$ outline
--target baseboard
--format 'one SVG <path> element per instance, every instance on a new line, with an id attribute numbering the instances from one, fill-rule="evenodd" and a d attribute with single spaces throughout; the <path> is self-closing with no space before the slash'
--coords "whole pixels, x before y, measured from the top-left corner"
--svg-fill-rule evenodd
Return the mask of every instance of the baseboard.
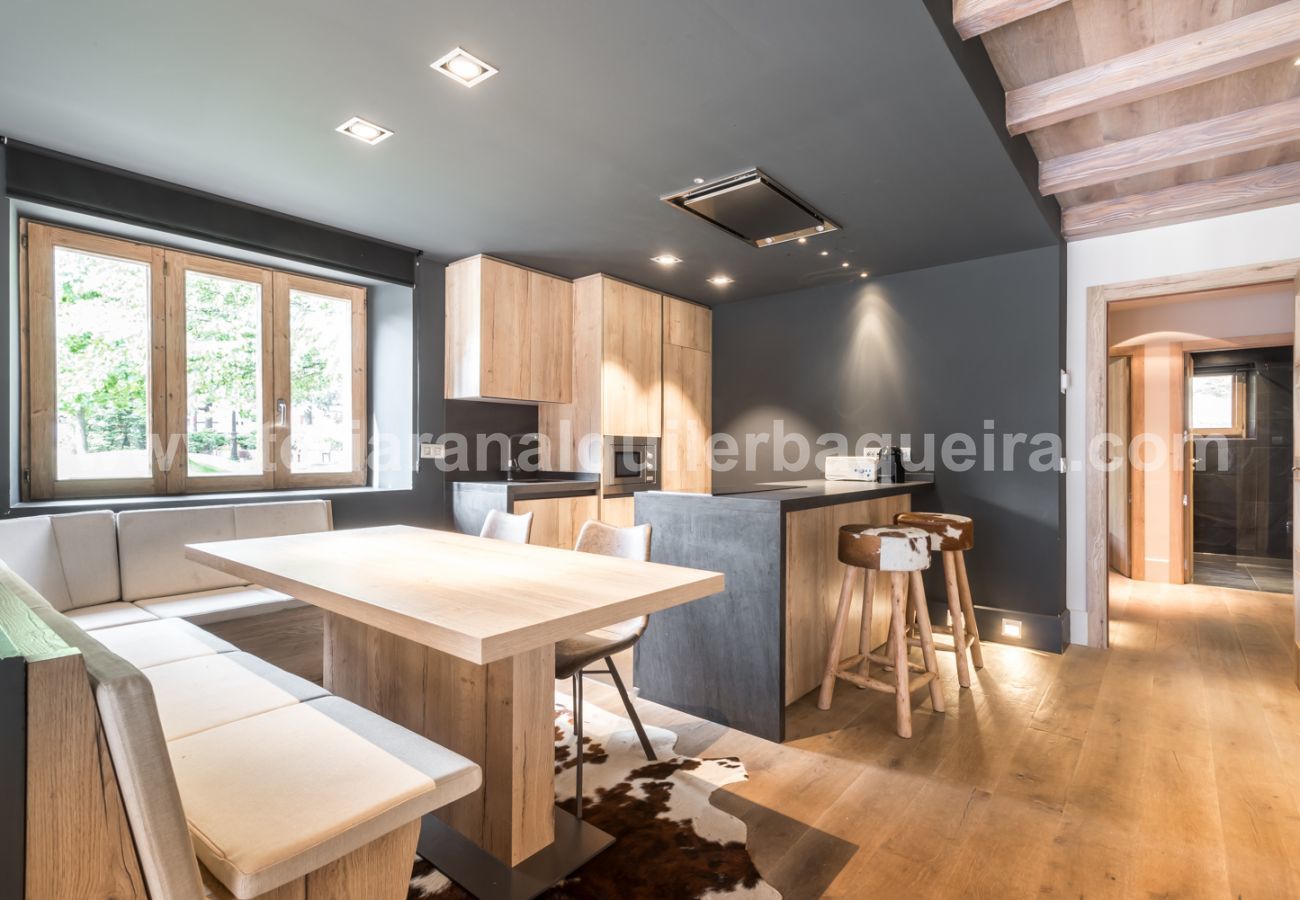
<path id="1" fill-rule="evenodd" d="M 1068 609 L 1056 614 L 1042 614 L 986 607 L 975 606 L 974 611 L 982 642 L 1001 643 L 1061 654 L 1070 645 L 1070 618 Z M 931 618 L 937 627 L 946 623 L 948 608 L 946 602 L 929 599 Z M 1013 620 L 1020 622 L 1020 637 L 1016 638 L 1003 634 L 1003 620 Z"/>

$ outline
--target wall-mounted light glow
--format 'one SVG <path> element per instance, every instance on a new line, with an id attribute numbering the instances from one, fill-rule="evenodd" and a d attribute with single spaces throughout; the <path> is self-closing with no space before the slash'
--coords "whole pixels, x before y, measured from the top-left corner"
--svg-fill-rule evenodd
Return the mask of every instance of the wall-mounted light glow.
<path id="1" fill-rule="evenodd" d="M 380 126 L 355 116 L 336 128 L 336 131 L 347 135 L 370 145 L 375 145 L 392 136 L 393 132 Z"/>
<path id="2" fill-rule="evenodd" d="M 680 258 L 670 254 L 661 254 L 651 258 L 651 260 L 663 266 L 673 266 L 682 262 Z"/>
<path id="3" fill-rule="evenodd" d="M 723 287 L 734 283 L 734 279 L 724 274 L 721 274 L 710 277 L 708 280 L 709 283 L 719 287 Z"/>
<path id="4" fill-rule="evenodd" d="M 497 69 L 460 47 L 457 47 L 430 65 L 432 68 L 464 86 L 472 87 L 498 73 Z"/>
<path id="5" fill-rule="evenodd" d="M 1022 621 L 1015 619 L 1003 618 L 1001 625 L 1001 636 L 1019 639 L 1022 634 Z"/>

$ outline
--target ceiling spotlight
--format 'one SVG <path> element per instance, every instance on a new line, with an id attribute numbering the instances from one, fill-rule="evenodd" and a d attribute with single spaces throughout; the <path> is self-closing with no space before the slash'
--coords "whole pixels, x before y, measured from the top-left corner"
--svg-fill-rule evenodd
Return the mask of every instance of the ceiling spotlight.
<path id="1" fill-rule="evenodd" d="M 807 237 L 802 237 L 798 238 L 798 243 L 801 244 L 807 244 Z"/>
<path id="2" fill-rule="evenodd" d="M 829 251 L 825 250 L 824 250 L 820 252 L 820 255 L 824 257 L 829 255 Z"/>
<path id="3" fill-rule="evenodd" d="M 734 279 L 726 275 L 720 274 L 709 278 L 708 282 L 716 286 L 721 287 L 734 283 Z"/>
<path id="4" fill-rule="evenodd" d="M 764 239 L 764 244 L 766 245 L 770 245 L 774 242 L 772 237 L 768 237 Z"/>
<path id="5" fill-rule="evenodd" d="M 355 116 L 336 128 L 336 131 L 347 135 L 370 145 L 375 145 L 392 136 L 393 132 L 380 126 Z"/>
<path id="6" fill-rule="evenodd" d="M 664 266 L 673 266 L 683 261 L 679 258 L 670 254 L 662 254 L 651 258 L 652 261 Z"/>
<path id="7" fill-rule="evenodd" d="M 824 231 L 826 226 L 822 225 L 817 225 L 816 227 L 816 231 L 820 233 Z"/>
<path id="8" fill-rule="evenodd" d="M 696 184 L 702 184 L 704 183 L 704 179 L 699 177 L 697 177 L 692 180 Z"/>
<path id="9" fill-rule="evenodd" d="M 848 268 L 851 264 L 847 261 L 845 261 L 841 263 L 841 267 L 844 268 Z"/>
<path id="10" fill-rule="evenodd" d="M 863 271 L 859 274 L 861 278 L 865 279 L 869 277 L 869 272 L 867 271 Z"/>
<path id="11" fill-rule="evenodd" d="M 457 47 L 433 63 L 431 67 L 464 86 L 473 87 L 497 73 L 497 69 L 460 47 Z"/>

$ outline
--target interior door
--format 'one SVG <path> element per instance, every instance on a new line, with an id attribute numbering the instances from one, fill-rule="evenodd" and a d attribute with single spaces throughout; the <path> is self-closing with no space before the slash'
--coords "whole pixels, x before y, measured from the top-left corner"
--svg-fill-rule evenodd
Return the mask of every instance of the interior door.
<path id="1" fill-rule="evenodd" d="M 1193 356 L 1189 353 L 1184 353 L 1183 399 L 1182 408 L 1183 475 L 1182 483 L 1183 527 L 1183 584 L 1191 584 L 1193 580 L 1193 553 L 1194 495 L 1193 482 L 1196 462 L 1194 441 L 1191 432 L 1191 388 L 1193 372 Z"/>
<path id="2" fill-rule="evenodd" d="M 1300 276 L 1295 281 L 1295 337 L 1293 341 L 1293 420 L 1292 523 L 1296 522 L 1297 510 L 1300 510 L 1300 456 L 1293 455 L 1300 452 Z M 1300 563 L 1300 528 L 1292 526 L 1292 543 L 1293 591 L 1296 597 L 1295 636 L 1296 652 L 1300 654 Z M 1300 655 L 1295 662 L 1297 684 L 1300 685 Z"/>
<path id="3" fill-rule="evenodd" d="M 1126 577 L 1131 577 L 1130 516 L 1130 481 L 1127 454 L 1131 436 L 1130 402 L 1131 382 L 1130 358 L 1126 356 L 1111 358 L 1108 365 L 1107 416 L 1109 433 L 1115 436 L 1108 449 L 1108 556 L 1110 568 Z"/>

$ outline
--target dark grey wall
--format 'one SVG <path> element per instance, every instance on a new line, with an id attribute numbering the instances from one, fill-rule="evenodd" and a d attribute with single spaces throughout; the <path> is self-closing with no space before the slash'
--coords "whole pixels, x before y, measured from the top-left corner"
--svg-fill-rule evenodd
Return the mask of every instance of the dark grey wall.
<path id="1" fill-rule="evenodd" d="M 1060 434 L 1064 417 L 1058 377 L 1062 362 L 1063 251 L 1049 248 L 873 279 L 859 284 L 822 287 L 722 306 L 714 312 L 714 428 L 741 438 L 746 432 L 773 432 L 777 419 L 784 419 L 786 433 L 802 433 L 811 439 L 835 431 L 855 439 L 864 434 L 892 434 L 920 453 L 923 434 L 935 434 L 936 453 L 949 433 L 970 433 L 982 452 L 971 472 L 936 471 L 936 490 L 925 503 L 935 508 L 974 517 L 978 544 L 967 560 L 976 605 L 1059 617 L 1064 608 L 1062 477 L 1055 471 L 1033 472 L 1026 463 L 1031 450 L 1023 445 L 1013 454 L 1013 471 L 1001 471 L 1001 436 L 997 437 L 998 470 L 984 471 L 982 447 L 988 419 L 997 433 Z M 776 471 L 770 444 L 757 450 L 755 473 L 718 473 L 719 486 L 762 480 L 821 477 L 813 461 L 795 473 Z"/>

